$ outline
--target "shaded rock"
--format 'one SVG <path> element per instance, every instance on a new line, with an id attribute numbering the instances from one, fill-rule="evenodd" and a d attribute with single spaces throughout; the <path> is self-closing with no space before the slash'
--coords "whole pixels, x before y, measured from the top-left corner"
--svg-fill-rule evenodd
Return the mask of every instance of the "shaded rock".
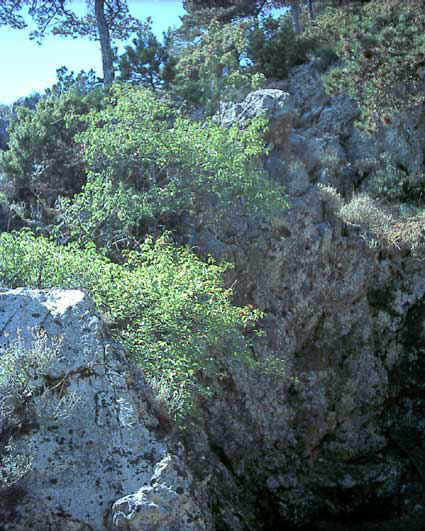
<path id="1" fill-rule="evenodd" d="M 209 487 L 214 508 L 215 526 L 220 529 L 268 529 L 314 524 L 318 514 L 348 519 L 363 510 L 373 518 L 394 518 L 399 515 L 401 485 L 418 481 L 404 456 L 396 450 L 387 431 L 412 423 L 423 426 L 423 399 L 407 399 L 411 392 L 416 398 L 424 390 L 418 386 L 423 374 L 420 339 L 415 342 L 416 355 L 408 354 L 411 348 L 405 334 L 409 322 L 423 322 L 424 276 L 419 260 L 395 247 L 383 251 L 366 229 L 367 219 L 358 224 L 345 222 L 341 213 L 346 198 L 384 166 L 381 155 L 391 151 L 391 142 L 383 143 L 378 135 L 367 135 L 354 127 L 360 111 L 349 97 L 327 98 L 320 79 L 309 64 L 295 70 L 288 81 L 267 95 L 274 100 L 284 95 L 292 114 L 283 133 L 270 114 L 270 154 L 263 163 L 273 178 L 285 185 L 290 205 L 267 227 L 247 223 L 243 237 L 213 234 L 210 249 L 219 259 L 223 254 L 220 241 L 230 250 L 237 269 L 228 282 L 235 287 L 237 304 L 252 304 L 267 312 L 263 325 L 267 336 L 255 343 L 255 357 L 265 368 L 264 372 L 229 362 L 225 383 L 215 382 L 215 399 L 205 404 L 203 426 L 188 443 L 190 466 L 196 478 L 212 477 Z M 242 104 L 234 106 L 225 123 L 241 125 Z M 374 216 L 396 226 L 399 221 L 375 207 Z M 199 466 L 200 456 L 207 455 L 207 466 Z M 277 373 L 266 369 L 272 357 Z M 408 336 L 422 337 L 417 331 Z"/>
<path id="2" fill-rule="evenodd" d="M 296 110 L 295 117 L 296 115 L 294 126 L 298 129 L 309 127 L 319 118 L 322 111 L 329 102 L 330 99 L 325 92 L 320 73 L 313 64 L 309 63 L 293 69 L 288 79 L 285 83 L 281 84 L 279 88 L 289 93 L 294 106 Z"/>
<path id="3" fill-rule="evenodd" d="M 353 129 L 352 133 L 346 142 L 347 157 L 351 162 L 353 168 L 359 176 L 360 178 L 375 173 L 379 168 L 379 150 L 376 142 L 374 142 L 373 138 L 370 134 L 361 131 L 357 129 Z"/>
<path id="4" fill-rule="evenodd" d="M 113 524 L 119 529 L 150 530 L 162 531 L 181 530 L 204 530 L 209 528 L 203 516 L 190 494 L 191 486 L 193 479 L 184 466 L 176 457 L 167 456 L 157 464 L 149 486 L 144 486 L 136 493 L 118 500 L 114 505 L 112 511 Z"/>
<path id="5" fill-rule="evenodd" d="M 328 104 L 324 106 L 317 118 L 316 123 L 313 122 L 311 129 L 313 128 L 314 136 L 319 136 L 330 135 L 337 136 L 342 140 L 350 136 L 354 128 L 354 121 L 360 117 L 360 110 L 354 101 L 346 95 L 334 96 L 329 100 Z"/>

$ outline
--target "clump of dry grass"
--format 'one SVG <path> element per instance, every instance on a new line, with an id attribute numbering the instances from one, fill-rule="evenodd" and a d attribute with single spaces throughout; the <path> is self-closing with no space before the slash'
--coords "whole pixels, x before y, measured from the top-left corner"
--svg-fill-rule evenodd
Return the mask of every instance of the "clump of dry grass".
<path id="1" fill-rule="evenodd" d="M 386 235 L 388 243 L 394 247 L 400 248 L 406 248 L 418 253 L 425 250 L 425 211 L 406 219 L 401 218 L 401 219 L 394 222 Z"/>
<path id="2" fill-rule="evenodd" d="M 393 205 L 391 208 L 384 204 L 380 203 L 364 193 L 354 196 L 350 201 L 342 206 L 339 211 L 339 215 L 346 223 L 357 225 L 364 229 L 363 234 L 372 245 L 387 249 L 403 249 L 418 252 L 425 249 L 425 211 L 421 213 L 417 213 L 409 217 L 405 217 L 400 213 L 400 209 Z"/>
<path id="3" fill-rule="evenodd" d="M 318 185 L 319 193 L 321 198 L 326 204 L 328 210 L 333 214 L 338 214 L 343 206 L 344 204 L 344 200 L 340 193 L 332 186 L 319 183 Z"/>
<path id="4" fill-rule="evenodd" d="M 403 205 L 387 204 L 374 199 L 365 193 L 356 194 L 347 202 L 333 186 L 318 184 L 319 192 L 327 210 L 333 215 L 338 217 L 348 224 L 358 226 L 361 230 L 361 235 L 368 243 L 372 247 L 390 250 L 393 249 L 408 250 L 416 254 L 425 251 L 425 211 L 415 211 L 409 216 L 403 215 Z"/>
<path id="5" fill-rule="evenodd" d="M 343 205 L 339 212 L 340 215 L 346 222 L 358 225 L 366 225 L 370 230 L 386 231 L 393 222 L 393 216 L 387 211 L 367 194 L 363 193 L 354 196 L 349 202 Z"/>

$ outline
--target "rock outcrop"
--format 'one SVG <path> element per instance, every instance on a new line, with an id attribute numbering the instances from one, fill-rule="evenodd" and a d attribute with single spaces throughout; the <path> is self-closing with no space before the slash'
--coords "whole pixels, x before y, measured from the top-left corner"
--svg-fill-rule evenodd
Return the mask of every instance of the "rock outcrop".
<path id="1" fill-rule="evenodd" d="M 421 327 L 425 292 L 425 277 L 422 264 L 423 244 L 422 223 L 419 218 L 403 219 L 396 207 L 392 213 L 366 196 L 363 201 L 351 202 L 352 191 L 373 191 L 374 177 L 385 160 L 404 165 L 413 177 L 423 170 L 419 137 L 402 132 L 412 126 L 397 122 L 370 138 L 354 127 L 360 113 L 354 102 L 345 95 L 329 99 L 313 66 L 303 65 L 278 89 L 258 91 L 239 104 L 224 106 L 218 119 L 226 126 L 236 123 L 242 128 L 245 118 L 264 113 L 270 118 L 270 141 L 272 150 L 264 165 L 273 178 L 286 185 L 290 206 L 270 228 L 247 222 L 224 241 L 218 234 L 190 234 L 189 242 L 220 258 L 229 256 L 238 264 L 234 280 L 240 303 L 250 303 L 266 311 L 267 338 L 256 349 L 257 360 L 267 359 L 271 354 L 281 362 L 281 377 L 251 374 L 241 367 L 229 366 L 229 381 L 216 393 L 216 399 L 205 407 L 204 436 L 192 441 L 192 468 L 202 454 L 213 467 L 201 469 L 200 476 L 212 475 L 211 490 L 216 498 L 218 529 L 266 529 L 310 523 L 362 514 L 384 519 L 404 512 L 424 515 L 425 489 L 418 469 L 424 466 L 425 426 L 422 376 L 425 370 Z M 395 146 L 394 135 L 406 140 Z M 415 232 L 413 245 L 408 231 Z"/>
<path id="2" fill-rule="evenodd" d="M 196 489 L 182 455 L 170 453 L 158 430 L 158 420 L 150 413 L 149 404 L 143 398 L 143 378 L 132 370 L 118 346 L 111 341 L 91 302 L 83 292 L 59 290 L 41 291 L 22 289 L 10 291 L 3 288 L 0 292 L 0 354 L 13 348 L 18 340 L 17 356 L 32 348 L 38 334 L 56 341 L 56 355 L 41 369 L 26 407 L 28 413 L 15 433 L 3 429 L 0 435 L 3 443 L 5 435 L 11 435 L 16 454 L 30 457 L 30 469 L 18 485 L 3 489 L 0 505 L 1 529 L 45 531 L 49 529 L 68 530 L 138 529 L 167 531 L 174 529 L 200 530 L 211 528 L 196 499 Z M 67 397 L 73 397 L 78 400 L 67 407 Z"/>

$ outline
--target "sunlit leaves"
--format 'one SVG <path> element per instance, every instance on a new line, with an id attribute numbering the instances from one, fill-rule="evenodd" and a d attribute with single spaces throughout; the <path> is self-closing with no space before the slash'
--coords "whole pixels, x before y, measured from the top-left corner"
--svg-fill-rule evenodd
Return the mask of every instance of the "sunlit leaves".
<path id="1" fill-rule="evenodd" d="M 150 223 L 161 221 L 167 225 L 167 219 L 184 216 L 200 220 L 208 210 L 209 222 L 215 222 L 219 228 L 225 221 L 226 213 L 231 213 L 237 208 L 241 213 L 262 215 L 266 217 L 281 210 L 286 204 L 282 189 L 270 181 L 261 169 L 259 158 L 265 151 L 263 134 L 266 124 L 264 120 L 258 119 L 243 131 L 235 127 L 226 129 L 211 120 L 202 123 L 189 120 L 183 117 L 164 101 L 159 99 L 150 90 L 126 86 L 114 86 L 112 92 L 112 103 L 104 110 L 87 115 L 87 130 L 77 137 L 84 147 L 84 156 L 92 183 L 97 178 L 109 181 L 115 186 L 121 183 L 138 195 L 145 214 L 150 217 Z M 86 195 L 92 192 L 87 188 Z"/>
<path id="2" fill-rule="evenodd" d="M 167 234 L 155 243 L 149 239 L 137 250 L 127 252 L 125 263 L 115 264 L 97 252 L 92 244 L 82 248 L 76 245 L 57 246 L 42 237 L 36 238 L 31 232 L 0 235 L 0 279 L 11 288 L 24 285 L 40 288 L 60 287 L 86 289 L 99 307 L 109 318 L 115 337 L 124 343 L 133 359 L 139 362 L 148 377 L 154 379 L 159 377 L 168 382 L 170 394 L 178 392 L 181 397 L 180 408 L 173 412 L 179 419 L 193 412 L 199 396 L 208 396 L 210 383 L 224 372 L 226 358 L 233 357 L 237 360 L 250 363 L 251 358 L 249 342 L 243 335 L 245 328 L 254 326 L 261 314 L 252 308 L 239 308 L 231 304 L 231 291 L 222 288 L 222 276 L 228 266 L 202 262 L 187 249 L 176 248 Z"/>

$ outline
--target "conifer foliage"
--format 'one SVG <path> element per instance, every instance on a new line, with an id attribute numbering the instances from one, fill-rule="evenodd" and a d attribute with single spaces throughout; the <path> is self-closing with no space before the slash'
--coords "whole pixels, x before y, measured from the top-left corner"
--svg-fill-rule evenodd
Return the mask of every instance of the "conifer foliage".
<path id="1" fill-rule="evenodd" d="M 126 81 L 130 81 L 155 90 L 159 88 L 169 88 L 171 82 L 175 76 L 175 65 L 177 61 L 171 52 L 171 46 L 173 37 L 170 29 L 163 36 L 163 43 L 160 42 L 152 30 L 152 22 L 149 17 L 132 41 L 133 46 L 127 45 L 125 49 L 125 53 L 120 56 L 119 61 L 120 79 Z"/>
<path id="2" fill-rule="evenodd" d="M 79 17 L 72 9 L 75 0 L 3 0 L 0 4 L 0 26 L 7 25 L 20 30 L 28 26 L 23 16 L 26 8 L 36 27 L 30 34 L 30 38 L 41 42 L 47 33 L 66 36 L 77 37 L 84 36 L 100 42 L 101 48 L 103 71 L 105 85 L 110 85 L 114 79 L 114 71 L 113 64 L 114 56 L 111 43 L 112 39 L 125 39 L 140 28 L 140 22 L 130 15 L 126 0 L 90 0 L 88 12 L 84 17 Z"/>

